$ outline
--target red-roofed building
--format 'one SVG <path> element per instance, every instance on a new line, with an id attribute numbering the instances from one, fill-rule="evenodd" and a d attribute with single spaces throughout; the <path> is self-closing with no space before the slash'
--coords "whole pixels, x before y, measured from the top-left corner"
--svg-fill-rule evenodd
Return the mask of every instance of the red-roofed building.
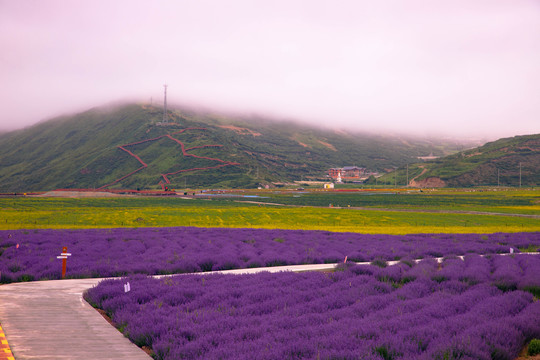
<path id="1" fill-rule="evenodd" d="M 353 166 L 346 166 L 342 168 L 333 168 L 329 169 L 328 174 L 331 178 L 335 180 L 348 181 L 360 180 L 365 174 L 366 169 L 361 167 Z"/>

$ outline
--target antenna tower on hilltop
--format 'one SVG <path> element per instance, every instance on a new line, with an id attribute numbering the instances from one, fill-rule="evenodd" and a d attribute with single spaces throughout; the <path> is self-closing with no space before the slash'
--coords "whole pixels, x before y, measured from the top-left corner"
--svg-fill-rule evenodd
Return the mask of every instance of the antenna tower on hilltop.
<path id="1" fill-rule="evenodd" d="M 163 123 L 168 123 L 167 108 L 167 86 L 169 86 L 165 84 L 164 87 L 164 108 L 163 119 Z"/>

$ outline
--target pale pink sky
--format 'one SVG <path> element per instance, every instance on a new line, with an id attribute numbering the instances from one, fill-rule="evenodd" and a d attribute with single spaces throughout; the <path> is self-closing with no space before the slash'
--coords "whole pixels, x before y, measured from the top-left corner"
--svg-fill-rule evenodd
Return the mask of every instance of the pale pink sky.
<path id="1" fill-rule="evenodd" d="M 0 130 L 19 128 L 59 114 L 84 110 L 118 100 L 129 99 L 163 101 L 163 84 L 168 83 L 168 101 L 242 112 L 264 114 L 351 129 L 431 134 L 493 137 L 540 133 L 540 2 L 536 0 L 355 0 L 348 1 L 316 0 L 170 0 L 0 0 Z"/>

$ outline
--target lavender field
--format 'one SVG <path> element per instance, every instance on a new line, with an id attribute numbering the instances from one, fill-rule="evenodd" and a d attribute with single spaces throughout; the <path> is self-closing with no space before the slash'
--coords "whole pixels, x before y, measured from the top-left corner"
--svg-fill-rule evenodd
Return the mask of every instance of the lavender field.
<path id="1" fill-rule="evenodd" d="M 372 235 L 353 233 L 337 233 L 317 231 L 178 227 L 164 228 L 57 230 L 16 230 L 0 231 L 0 282 L 59 279 L 61 275 L 61 261 L 56 258 L 64 245 L 70 254 L 67 266 L 67 278 L 106 277 L 134 274 L 168 274 L 267 266 L 341 262 L 347 256 L 350 261 L 361 262 L 379 259 L 392 260 L 471 254 L 509 253 L 511 247 L 517 252 L 521 250 L 536 251 L 540 246 L 540 233 L 450 234 L 388 235 Z"/>
<path id="2" fill-rule="evenodd" d="M 417 263 L 405 260 L 397 265 L 382 268 L 372 265 L 342 265 L 333 273 L 294 273 L 288 272 L 245 275 L 201 274 L 154 279 L 139 275 L 128 278 L 102 281 L 98 286 L 87 291 L 85 298 L 93 305 L 102 308 L 111 316 L 117 327 L 137 345 L 151 347 L 156 359 L 315 359 L 454 359 L 513 360 L 527 340 L 540 336 L 540 300 L 533 298 L 540 296 L 540 255 L 519 254 L 510 256 L 489 256 L 467 255 L 464 259 L 450 258 L 439 264 L 431 258 Z M 132 290 L 126 293 L 124 286 L 128 281 Z"/>

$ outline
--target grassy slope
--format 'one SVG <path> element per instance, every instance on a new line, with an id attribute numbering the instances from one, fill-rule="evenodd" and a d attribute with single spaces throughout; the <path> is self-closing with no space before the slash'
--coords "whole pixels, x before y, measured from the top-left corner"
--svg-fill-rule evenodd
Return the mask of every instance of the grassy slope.
<path id="1" fill-rule="evenodd" d="M 117 146 L 155 137 L 190 127 L 203 127 L 207 130 L 194 130 L 173 136 L 185 143 L 186 148 L 204 145 L 219 145 L 223 146 L 192 149 L 189 153 L 241 164 L 209 170 L 190 171 L 169 177 L 173 188 L 194 187 L 253 187 L 260 183 L 306 179 L 323 178 L 329 167 L 356 165 L 380 171 L 409 162 L 420 155 L 456 152 L 462 145 L 449 142 L 435 142 L 388 137 L 346 134 L 312 128 L 291 123 L 254 119 L 245 119 L 181 110 L 171 112 L 170 119 L 179 125 L 166 127 L 154 125 L 162 118 L 161 109 L 137 105 L 125 105 L 120 107 L 96 108 L 77 115 L 58 118 L 32 127 L 0 136 L 0 191 L 32 191 L 59 188 L 97 188 L 110 183 L 139 168 L 141 164 Z M 182 156 L 179 145 L 172 140 L 162 139 L 133 146 L 128 149 L 141 157 L 149 167 L 113 186 L 123 188 L 159 188 L 160 173 L 217 165 L 221 162 Z M 222 126 L 233 125 L 251 130 L 241 133 Z"/>
<path id="2" fill-rule="evenodd" d="M 113 164 L 121 171 L 123 166 L 126 170 L 131 169 L 130 164 L 124 164 L 115 146 L 138 138 L 144 131 L 136 108 L 126 108 L 120 113 L 106 110 L 94 109 L 73 117 L 63 117 L 9 134 L 0 139 L 3 150 L 1 156 L 0 181 L 3 190 L 21 189 L 28 190 L 50 189 L 60 187 L 69 187 L 87 165 L 96 159 L 102 159 L 103 163 Z M 88 184 L 89 187 L 101 185 L 100 183 Z"/>
<path id="3" fill-rule="evenodd" d="M 519 186 L 520 162 L 521 166 L 521 182 L 523 186 L 538 186 L 540 177 L 540 134 L 536 134 L 502 139 L 488 143 L 482 146 L 421 164 L 411 164 L 408 168 L 409 180 L 417 176 L 416 180 L 421 181 L 425 179 L 434 177 L 442 179 L 450 187 L 474 186 L 491 186 L 499 184 L 503 186 Z M 405 185 L 407 181 L 406 168 L 402 167 L 396 172 L 379 179 L 380 183 L 393 184 L 396 180 L 397 175 L 397 184 Z M 424 168 L 429 170 L 422 174 Z"/>

